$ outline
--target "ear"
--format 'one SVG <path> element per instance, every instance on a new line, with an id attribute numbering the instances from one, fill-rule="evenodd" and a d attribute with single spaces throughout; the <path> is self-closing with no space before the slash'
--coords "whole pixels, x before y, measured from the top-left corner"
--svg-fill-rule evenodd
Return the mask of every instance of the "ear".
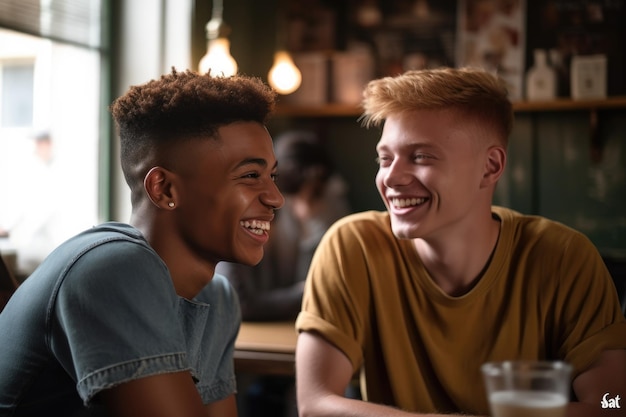
<path id="1" fill-rule="evenodd" d="M 500 146 L 493 146 L 487 149 L 485 168 L 482 181 L 481 182 L 481 186 L 486 187 L 490 185 L 495 185 L 502 175 L 506 164 L 506 150 Z"/>
<path id="2" fill-rule="evenodd" d="M 157 166 L 149 170 L 144 179 L 144 188 L 148 197 L 153 204 L 158 207 L 163 209 L 170 210 L 174 208 L 176 203 L 175 188 L 172 181 L 173 174 L 164 168 Z"/>

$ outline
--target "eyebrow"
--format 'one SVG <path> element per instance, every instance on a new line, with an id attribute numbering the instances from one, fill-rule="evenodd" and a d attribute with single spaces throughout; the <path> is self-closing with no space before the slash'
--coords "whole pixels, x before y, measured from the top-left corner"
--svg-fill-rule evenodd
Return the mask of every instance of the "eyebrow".
<path id="1" fill-rule="evenodd" d="M 235 167 L 235 169 L 243 167 L 249 165 L 257 165 L 265 168 L 269 165 L 268 164 L 266 160 L 262 158 L 247 158 L 239 162 Z M 277 160 L 273 167 L 274 170 L 277 166 L 278 164 Z"/>
<path id="2" fill-rule="evenodd" d="M 425 149 L 429 150 L 430 149 L 435 150 L 441 148 L 435 144 L 426 143 L 420 142 L 414 142 L 412 143 L 408 143 L 401 146 L 399 150 L 405 150 L 407 149 L 412 151 L 416 149 Z M 376 151 L 378 152 L 382 150 L 387 150 L 392 147 L 385 144 L 376 147 Z"/>

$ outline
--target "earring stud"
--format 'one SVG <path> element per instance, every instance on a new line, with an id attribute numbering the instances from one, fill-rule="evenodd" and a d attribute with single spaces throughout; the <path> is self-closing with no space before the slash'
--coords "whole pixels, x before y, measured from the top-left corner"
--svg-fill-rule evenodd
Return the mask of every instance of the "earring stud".
<path id="1" fill-rule="evenodd" d="M 176 205 L 175 204 L 173 201 L 170 201 L 168 204 L 169 207 L 172 208 Z"/>

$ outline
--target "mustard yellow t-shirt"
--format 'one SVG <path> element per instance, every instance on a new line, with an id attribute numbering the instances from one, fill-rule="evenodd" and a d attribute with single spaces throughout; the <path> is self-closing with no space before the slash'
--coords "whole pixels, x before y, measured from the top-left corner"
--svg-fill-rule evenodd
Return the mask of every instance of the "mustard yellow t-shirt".
<path id="1" fill-rule="evenodd" d="M 362 394 L 366 400 L 417 412 L 489 414 L 480 367 L 484 362 L 514 359 L 564 359 L 574 366 L 574 377 L 591 365 L 601 351 L 607 349 L 626 348 L 626 321 L 621 311 L 613 282 L 597 250 L 585 236 L 559 223 L 535 216 L 525 216 L 508 209 L 493 207 L 493 214 L 501 220 L 501 231 L 493 257 L 482 278 L 470 292 L 460 297 L 451 297 L 440 290 L 430 278 L 410 240 L 399 240 L 392 235 L 388 213 L 371 211 L 352 215 L 336 223 L 324 237 L 315 255 L 309 272 L 302 309 L 296 324 L 298 331 L 316 331 L 339 348 L 351 361 L 355 370 L 362 369 Z"/>

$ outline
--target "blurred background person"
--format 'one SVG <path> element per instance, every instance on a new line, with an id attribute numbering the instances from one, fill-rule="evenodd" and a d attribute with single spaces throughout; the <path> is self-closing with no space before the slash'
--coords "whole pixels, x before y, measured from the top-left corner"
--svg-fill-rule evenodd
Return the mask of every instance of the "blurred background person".
<path id="1" fill-rule="evenodd" d="M 218 264 L 216 272 L 225 275 L 239 294 L 243 321 L 279 321 L 294 320 L 300 310 L 305 278 L 315 250 L 321 238 L 332 223 L 351 212 L 347 197 L 347 185 L 337 172 L 327 148 L 315 133 L 308 131 L 289 131 L 275 138 L 275 153 L 278 163 L 278 176 L 276 180 L 278 187 L 285 198 L 285 204 L 278 212 L 272 227 L 272 238 L 265 247 L 265 254 L 262 261 L 254 267 L 224 262 Z M 249 415 L 278 417 L 296 415 L 294 388 L 295 381 L 293 377 L 262 376 L 250 381 L 240 380 L 240 409 L 250 411 Z"/>
<path id="2" fill-rule="evenodd" d="M 21 178 L 20 186 L 12 190 L 12 212 L 4 213 L 3 220 L 0 224 L 0 236 L 4 236 L 8 241 L 7 245 L 16 251 L 17 255 L 16 273 L 20 281 L 28 276 L 41 262 L 61 241 L 58 237 L 60 233 L 55 228 L 61 227 L 61 207 L 58 203 L 58 178 L 54 154 L 54 144 L 49 131 L 42 131 L 33 136 L 33 149 L 32 157 L 27 159 L 16 174 Z"/>

